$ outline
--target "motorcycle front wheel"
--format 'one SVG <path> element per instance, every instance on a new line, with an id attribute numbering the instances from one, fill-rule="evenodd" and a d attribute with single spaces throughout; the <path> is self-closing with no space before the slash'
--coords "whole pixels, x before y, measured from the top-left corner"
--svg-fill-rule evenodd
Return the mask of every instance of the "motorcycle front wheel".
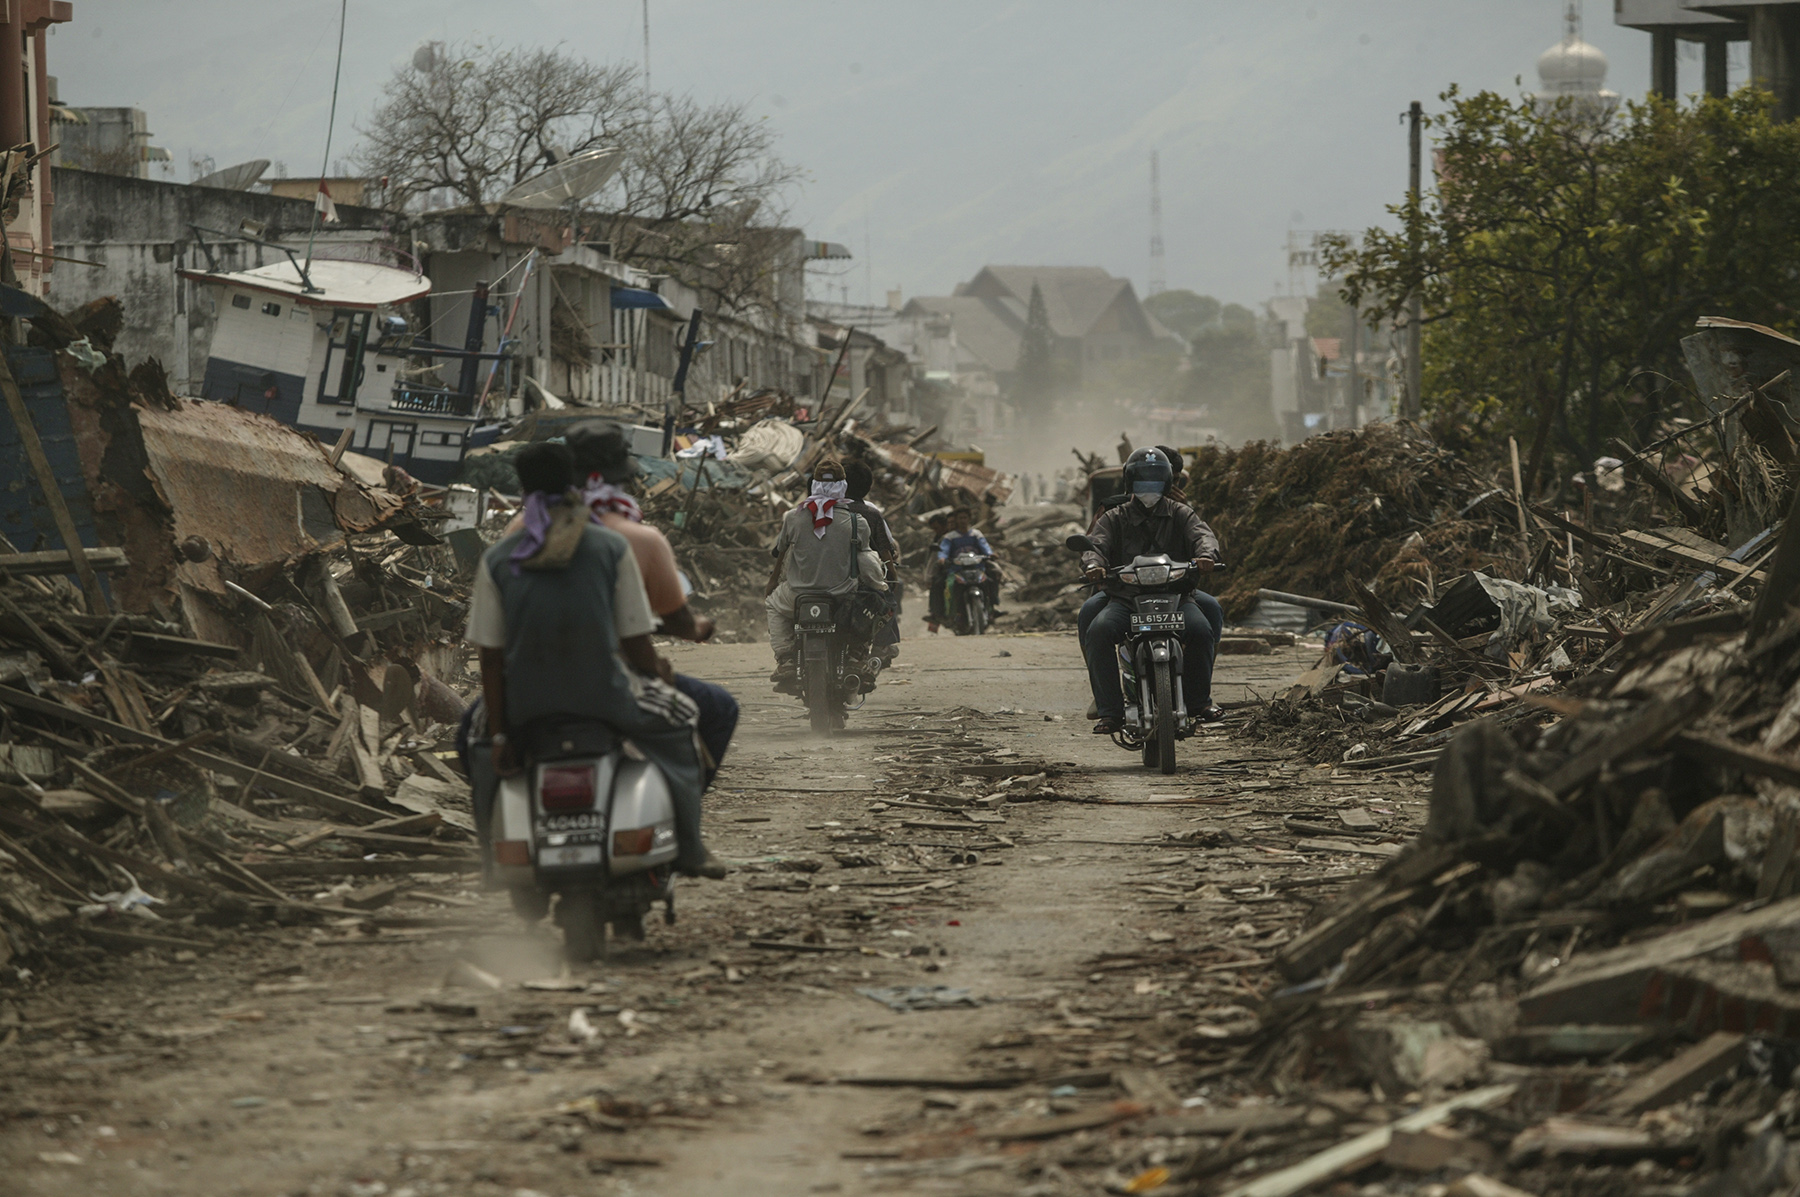
<path id="1" fill-rule="evenodd" d="M 1159 662 L 1156 667 L 1155 680 L 1155 707 L 1152 734 L 1147 741 L 1146 756 L 1154 744 L 1156 756 L 1156 765 L 1165 776 L 1176 772 L 1175 744 L 1176 740 L 1172 676 L 1172 666 L 1166 662 Z"/>

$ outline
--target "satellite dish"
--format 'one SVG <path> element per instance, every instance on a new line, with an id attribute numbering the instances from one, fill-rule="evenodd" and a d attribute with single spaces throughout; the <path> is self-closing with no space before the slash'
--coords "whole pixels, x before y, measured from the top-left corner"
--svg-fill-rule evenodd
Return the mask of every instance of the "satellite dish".
<path id="1" fill-rule="evenodd" d="M 270 161 L 266 159 L 256 159 L 228 167 L 205 175 L 193 181 L 192 186 L 238 191 L 246 190 L 256 183 L 270 166 Z"/>
<path id="2" fill-rule="evenodd" d="M 583 198 L 599 190 L 612 176 L 623 162 L 624 150 L 616 147 L 602 147 L 573 155 L 515 185 L 499 197 L 500 205 L 530 209 L 553 210 Z"/>

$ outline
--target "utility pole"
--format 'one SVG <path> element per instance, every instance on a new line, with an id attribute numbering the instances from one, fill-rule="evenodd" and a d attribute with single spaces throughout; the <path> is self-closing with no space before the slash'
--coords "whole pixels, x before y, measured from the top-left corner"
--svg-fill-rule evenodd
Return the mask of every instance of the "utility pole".
<path id="1" fill-rule="evenodd" d="M 1415 277 L 1407 308 L 1407 376 L 1400 414 L 1403 419 L 1419 420 L 1422 412 L 1422 273 L 1420 234 L 1416 221 L 1409 233 L 1410 253 Z M 1414 100 L 1409 109 L 1409 209 L 1416 211 L 1422 200 L 1422 103 Z"/>
<path id="2" fill-rule="evenodd" d="M 1162 207 L 1160 194 L 1159 153 L 1153 149 L 1150 160 L 1150 186 L 1151 190 L 1150 207 L 1150 270 L 1147 289 L 1148 295 L 1154 296 L 1166 290 L 1166 272 L 1162 231 Z"/>

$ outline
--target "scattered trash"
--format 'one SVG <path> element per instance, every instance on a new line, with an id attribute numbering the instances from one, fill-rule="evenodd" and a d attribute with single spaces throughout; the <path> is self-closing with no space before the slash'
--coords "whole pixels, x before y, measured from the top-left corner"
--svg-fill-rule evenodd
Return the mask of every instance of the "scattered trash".
<path id="1" fill-rule="evenodd" d="M 855 992 L 901 1013 L 980 1006 L 980 1002 L 973 995 L 971 990 L 941 986 L 892 986 L 857 988 Z"/>

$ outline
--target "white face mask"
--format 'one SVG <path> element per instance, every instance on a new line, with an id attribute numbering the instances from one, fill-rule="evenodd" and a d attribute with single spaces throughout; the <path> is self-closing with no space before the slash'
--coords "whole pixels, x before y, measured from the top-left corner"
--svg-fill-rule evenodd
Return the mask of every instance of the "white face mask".
<path id="1" fill-rule="evenodd" d="M 1152 508 L 1158 504 L 1164 496 L 1160 493 L 1136 493 L 1133 497 L 1146 508 Z"/>

